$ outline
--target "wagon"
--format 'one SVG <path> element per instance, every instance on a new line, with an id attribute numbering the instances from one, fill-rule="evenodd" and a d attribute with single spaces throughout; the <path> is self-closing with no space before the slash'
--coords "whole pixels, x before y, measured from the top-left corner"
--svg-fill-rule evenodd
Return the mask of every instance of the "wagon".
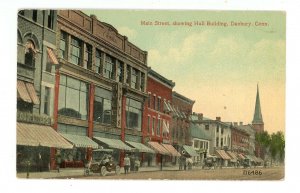
<path id="1" fill-rule="evenodd" d="M 216 157 L 210 156 L 208 157 L 206 157 L 204 161 L 204 164 L 202 168 L 205 169 L 215 169 Z"/>
<path id="2" fill-rule="evenodd" d="M 120 166 L 115 163 L 112 156 L 111 155 L 113 151 L 114 150 L 108 149 L 99 149 L 93 151 L 93 155 L 92 160 L 89 161 L 86 166 L 84 174 L 86 175 L 90 175 L 92 173 L 98 173 L 103 176 L 105 176 L 109 173 L 107 172 L 115 172 L 116 176 L 120 174 Z"/>

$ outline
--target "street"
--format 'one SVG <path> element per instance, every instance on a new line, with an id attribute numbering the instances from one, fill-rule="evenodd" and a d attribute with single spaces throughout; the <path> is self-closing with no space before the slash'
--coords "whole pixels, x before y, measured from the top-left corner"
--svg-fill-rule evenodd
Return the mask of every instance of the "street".
<path id="1" fill-rule="evenodd" d="M 123 173 L 117 177 L 114 173 L 108 175 L 104 177 L 97 174 L 93 174 L 89 176 L 83 176 L 73 177 L 76 179 L 126 179 L 132 179 L 145 180 L 158 179 L 181 180 L 282 180 L 284 177 L 284 167 L 274 167 L 270 168 L 257 168 L 243 169 L 241 168 L 237 169 L 231 168 L 227 168 L 211 170 L 204 170 L 196 169 L 185 171 L 155 171 L 132 173 L 126 175 Z"/>

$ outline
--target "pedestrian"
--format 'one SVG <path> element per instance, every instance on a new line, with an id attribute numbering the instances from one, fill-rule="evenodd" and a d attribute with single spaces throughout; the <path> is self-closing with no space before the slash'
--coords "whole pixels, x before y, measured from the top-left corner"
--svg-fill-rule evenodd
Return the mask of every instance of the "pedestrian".
<path id="1" fill-rule="evenodd" d="M 180 157 L 179 158 L 179 170 L 182 170 L 183 166 L 183 160 L 182 156 Z"/>
<path id="2" fill-rule="evenodd" d="M 61 157 L 61 155 L 60 150 L 57 150 L 57 152 L 55 156 L 57 170 L 59 174 L 60 171 Z"/>
<path id="3" fill-rule="evenodd" d="M 188 169 L 187 168 L 187 160 L 184 156 L 183 158 L 184 170 Z"/>
<path id="4" fill-rule="evenodd" d="M 41 152 L 39 152 L 38 157 L 38 171 L 41 172 L 42 172 L 42 166 L 43 164 Z"/>
<path id="5" fill-rule="evenodd" d="M 138 172 L 140 165 L 140 159 L 139 161 L 138 157 L 136 157 L 135 161 L 134 165 L 135 163 L 135 172 Z"/>
<path id="6" fill-rule="evenodd" d="M 130 171 L 133 172 L 134 172 L 135 162 L 135 156 L 133 153 L 130 157 Z"/>
<path id="7" fill-rule="evenodd" d="M 130 165 L 130 157 L 129 159 L 128 154 L 126 154 L 124 160 L 124 165 L 125 175 L 128 174 L 129 169 Z"/>

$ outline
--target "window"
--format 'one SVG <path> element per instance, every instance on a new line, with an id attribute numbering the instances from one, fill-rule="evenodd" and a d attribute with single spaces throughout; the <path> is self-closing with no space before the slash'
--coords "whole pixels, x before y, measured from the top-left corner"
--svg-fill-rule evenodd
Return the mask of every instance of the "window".
<path id="1" fill-rule="evenodd" d="M 107 54 L 105 58 L 104 71 L 104 77 L 111 79 L 113 79 L 114 75 L 113 73 L 114 59 L 108 55 Z"/>
<path id="2" fill-rule="evenodd" d="M 59 101 L 58 114 L 72 117 L 80 119 L 85 120 L 87 119 L 88 105 L 88 84 L 79 80 L 63 75 L 61 75 L 60 80 L 59 97 Z"/>
<path id="3" fill-rule="evenodd" d="M 144 93 L 145 89 L 144 91 L 145 87 L 145 74 L 143 73 L 141 73 L 141 82 L 140 87 L 141 91 L 143 91 Z"/>
<path id="4" fill-rule="evenodd" d="M 47 87 L 45 87 L 44 100 L 44 114 L 49 115 L 50 115 L 50 100 L 51 92 L 51 88 Z"/>
<path id="5" fill-rule="evenodd" d="M 221 134 L 225 133 L 224 132 L 224 128 L 221 128 Z"/>
<path id="6" fill-rule="evenodd" d="M 101 54 L 102 54 L 97 48 L 96 53 L 96 64 L 95 62 L 96 70 L 95 68 L 96 72 L 97 73 L 101 74 Z"/>
<path id="7" fill-rule="evenodd" d="M 223 147 L 223 138 L 221 138 L 221 147 Z"/>
<path id="8" fill-rule="evenodd" d="M 153 117 L 152 120 L 152 135 L 154 135 L 155 125 L 155 117 Z"/>
<path id="9" fill-rule="evenodd" d="M 66 45 L 67 39 L 67 33 L 66 33 L 62 31 L 61 30 L 60 41 L 60 57 L 66 59 L 67 59 L 67 54 L 66 49 L 67 51 L 66 47 L 67 43 Z"/>
<path id="10" fill-rule="evenodd" d="M 126 75 L 126 83 L 129 85 L 130 84 L 131 76 L 130 74 L 131 68 L 130 66 L 127 66 Z"/>
<path id="11" fill-rule="evenodd" d="M 124 71 L 123 67 L 123 63 L 122 63 L 119 61 L 117 61 L 117 81 L 119 82 L 123 82 L 123 71 Z"/>
<path id="12" fill-rule="evenodd" d="M 216 140 L 216 147 L 220 146 L 219 145 L 219 137 L 217 137 Z"/>
<path id="13" fill-rule="evenodd" d="M 152 94 L 148 93 L 148 108 L 150 108 L 151 104 L 151 95 Z"/>
<path id="14" fill-rule="evenodd" d="M 137 81 L 138 73 L 136 69 L 132 68 L 131 77 L 131 88 L 132 88 L 136 89 L 137 87 Z"/>
<path id="15" fill-rule="evenodd" d="M 148 134 L 150 134 L 151 130 L 150 129 L 151 118 L 148 114 L 147 127 Z"/>
<path id="16" fill-rule="evenodd" d="M 219 125 L 217 125 L 216 132 L 219 133 Z"/>
<path id="17" fill-rule="evenodd" d="M 209 130 L 209 125 L 205 125 L 205 130 Z"/>
<path id="18" fill-rule="evenodd" d="M 48 28 L 53 29 L 54 27 L 54 11 L 53 10 L 49 10 L 48 13 Z"/>
<path id="19" fill-rule="evenodd" d="M 153 102 L 152 100 L 153 106 L 152 108 L 155 110 L 156 108 L 156 96 L 154 94 L 153 98 Z"/>
<path id="20" fill-rule="evenodd" d="M 98 87 L 96 87 L 95 90 L 94 109 L 94 121 L 96 122 L 108 124 L 111 124 L 111 110 L 112 92 Z"/>
<path id="21" fill-rule="evenodd" d="M 81 41 L 78 39 L 74 37 L 72 37 L 71 42 L 71 57 L 70 55 L 71 62 L 77 65 L 79 65 L 81 62 L 81 54 L 82 50 L 81 46 Z"/>
<path id="22" fill-rule="evenodd" d="M 128 98 L 126 100 L 126 127 L 131 129 L 135 129 L 139 131 L 141 131 L 141 127 L 142 113 L 142 103 L 138 101 Z"/>
<path id="23" fill-rule="evenodd" d="M 160 111 L 161 109 L 161 98 L 158 98 L 157 101 L 157 110 Z"/>
<path id="24" fill-rule="evenodd" d="M 92 46 L 88 44 L 86 44 L 86 47 L 84 59 L 84 68 L 86 68 L 90 70 L 92 70 Z"/>
<path id="25" fill-rule="evenodd" d="M 158 119 L 157 124 L 156 135 L 159 136 L 160 136 L 161 126 L 161 119 Z"/>
<path id="26" fill-rule="evenodd" d="M 26 44 L 25 55 L 25 65 L 33 67 L 35 66 L 35 53 L 36 55 L 35 47 L 32 41 L 29 40 Z"/>
<path id="27" fill-rule="evenodd" d="M 37 20 L 37 10 L 33 10 L 32 15 L 32 19 L 35 23 Z"/>

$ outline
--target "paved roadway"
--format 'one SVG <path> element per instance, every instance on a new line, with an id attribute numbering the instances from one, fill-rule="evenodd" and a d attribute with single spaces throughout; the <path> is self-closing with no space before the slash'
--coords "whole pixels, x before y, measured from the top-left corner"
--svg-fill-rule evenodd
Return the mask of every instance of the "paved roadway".
<path id="1" fill-rule="evenodd" d="M 114 174 L 109 174 L 104 177 L 97 174 L 93 174 L 89 176 L 78 176 L 73 178 L 78 179 L 134 179 L 145 180 L 158 179 L 181 180 L 284 180 L 284 167 L 274 167 L 272 168 L 261 168 L 241 169 L 227 168 L 211 170 L 204 170 L 196 169 L 185 171 L 152 171 L 135 173 L 131 173 L 127 175 L 123 174 L 117 176 Z"/>

